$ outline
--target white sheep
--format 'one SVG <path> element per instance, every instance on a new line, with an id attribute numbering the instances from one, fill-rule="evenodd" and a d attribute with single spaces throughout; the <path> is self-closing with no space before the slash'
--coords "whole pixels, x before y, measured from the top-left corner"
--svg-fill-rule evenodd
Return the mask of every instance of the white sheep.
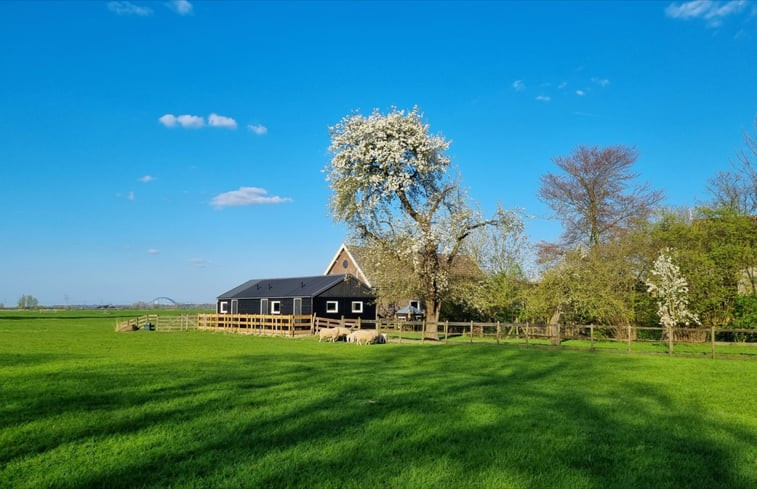
<path id="1" fill-rule="evenodd" d="M 342 327 L 337 327 L 337 340 L 342 338 L 346 338 L 351 332 L 352 331 L 348 328 Z"/>
<path id="2" fill-rule="evenodd" d="M 325 339 L 332 342 L 337 340 L 339 333 L 338 328 L 323 328 L 318 331 L 319 337 L 319 342 Z"/>
<path id="3" fill-rule="evenodd" d="M 348 342 L 354 342 L 358 344 L 370 344 L 374 343 L 378 340 L 379 336 L 378 332 L 375 330 L 357 330 L 348 335 Z M 352 338 L 350 341 L 350 337 Z"/>

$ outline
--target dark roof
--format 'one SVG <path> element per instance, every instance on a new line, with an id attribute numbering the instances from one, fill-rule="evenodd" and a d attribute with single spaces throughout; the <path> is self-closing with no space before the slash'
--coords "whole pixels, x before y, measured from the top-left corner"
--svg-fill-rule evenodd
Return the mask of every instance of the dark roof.
<path id="1" fill-rule="evenodd" d="M 315 296 L 348 279 L 353 277 L 347 273 L 338 275 L 325 275 L 306 277 L 267 279 L 257 279 L 248 281 L 233 289 L 217 297 L 220 299 L 231 299 L 267 297 L 283 298 Z"/>

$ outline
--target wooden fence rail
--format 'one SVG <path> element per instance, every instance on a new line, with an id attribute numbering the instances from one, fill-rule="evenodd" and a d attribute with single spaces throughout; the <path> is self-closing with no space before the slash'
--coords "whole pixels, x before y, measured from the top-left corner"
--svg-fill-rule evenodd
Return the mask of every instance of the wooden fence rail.
<path id="1" fill-rule="evenodd" d="M 757 329 L 693 328 L 676 328 L 670 331 L 660 327 L 611 326 L 603 325 L 554 325 L 519 323 L 481 322 L 428 322 L 424 320 L 385 319 L 369 320 L 336 319 L 305 315 L 202 314 L 175 316 L 161 316 L 154 314 L 120 322 L 115 326 L 118 331 L 144 330 L 171 331 L 206 330 L 258 335 L 297 337 L 310 336 L 323 328 L 344 327 L 351 329 L 376 329 L 387 336 L 390 341 L 398 343 L 424 342 L 433 339 L 436 343 L 453 344 L 478 343 L 507 344 L 528 347 L 560 347 L 578 349 L 660 353 L 683 355 L 731 356 L 736 355 L 757 358 Z"/>

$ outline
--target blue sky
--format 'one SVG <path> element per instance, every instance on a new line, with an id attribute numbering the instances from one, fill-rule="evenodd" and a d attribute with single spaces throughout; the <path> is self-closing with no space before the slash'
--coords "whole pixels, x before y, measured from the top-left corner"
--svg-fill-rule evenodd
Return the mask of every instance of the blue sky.
<path id="1" fill-rule="evenodd" d="M 121 304 L 167 296 L 181 302 L 212 302 L 215 296 L 251 278 L 320 275 L 345 237 L 345 229 L 330 219 L 327 204 L 330 193 L 322 169 L 328 161 L 329 127 L 354 110 L 421 107 L 432 130 L 452 140 L 450 154 L 473 198 L 488 213 L 499 203 L 528 213 L 527 231 L 533 241 L 558 239 L 560 227 L 536 196 L 540 176 L 553 169 L 552 157 L 569 154 L 576 145 L 632 144 L 641 152 L 635 168 L 653 187 L 665 190 L 667 205 L 689 206 L 706 199 L 707 179 L 727 167 L 757 115 L 757 4 L 750 2 L 333 2 L 0 2 L 0 223 L 1 303 L 13 307 L 22 294 L 33 294 L 43 304 Z"/>

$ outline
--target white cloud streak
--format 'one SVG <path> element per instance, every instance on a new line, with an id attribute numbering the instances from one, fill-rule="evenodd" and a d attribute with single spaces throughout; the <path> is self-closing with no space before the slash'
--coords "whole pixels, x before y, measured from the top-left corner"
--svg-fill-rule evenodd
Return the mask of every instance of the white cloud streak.
<path id="1" fill-rule="evenodd" d="M 248 124 L 248 129 L 255 134 L 259 136 L 265 135 L 268 131 L 267 127 L 261 124 Z"/>
<path id="2" fill-rule="evenodd" d="M 204 126 L 205 122 L 203 117 L 194 115 L 188 115 L 180 115 L 176 117 L 176 121 L 183 127 L 188 128 L 199 128 Z"/>
<path id="3" fill-rule="evenodd" d="M 223 193 L 213 197 L 210 203 L 214 208 L 219 209 L 226 207 L 247 206 L 251 205 L 272 204 L 277 204 L 291 202 L 291 198 L 284 198 L 277 196 L 269 196 L 267 190 L 255 187 L 241 187 L 240 189 Z"/>
<path id="4" fill-rule="evenodd" d="M 526 86 L 524 82 L 521 80 L 517 80 L 512 83 L 512 85 L 513 89 L 517 91 L 522 91 L 526 90 Z"/>
<path id="5" fill-rule="evenodd" d="M 609 79 L 604 78 L 592 77 L 592 82 L 604 88 L 608 86 L 610 83 Z"/>
<path id="6" fill-rule="evenodd" d="M 204 118 L 200 116 L 184 114 L 184 115 L 175 116 L 172 114 L 165 114 L 158 119 L 160 123 L 167 127 L 175 127 L 179 125 L 185 128 L 199 128 L 204 126 L 205 122 Z"/>
<path id="7" fill-rule="evenodd" d="M 193 5 L 187 0 L 174 0 L 168 3 L 169 8 L 170 8 L 178 14 L 184 16 L 193 14 Z"/>
<path id="8" fill-rule="evenodd" d="M 146 253 L 150 255 L 157 255 L 161 252 L 157 249 L 153 248 L 150 248 L 146 250 Z"/>
<path id="9" fill-rule="evenodd" d="M 580 89 L 575 91 L 576 95 L 581 96 L 585 96 L 586 92 Z"/>
<path id="10" fill-rule="evenodd" d="M 149 183 L 155 180 L 155 177 L 149 175 L 145 175 L 145 176 L 139 178 L 138 181 L 144 183 Z"/>
<path id="11" fill-rule="evenodd" d="M 535 100 L 541 102 L 550 102 L 552 97 L 544 95 L 540 95 L 535 97 Z"/>
<path id="12" fill-rule="evenodd" d="M 220 127 L 233 129 L 237 129 L 237 122 L 232 118 L 212 113 L 208 118 L 208 122 L 210 126 L 215 127 Z"/>
<path id="13" fill-rule="evenodd" d="M 107 8 L 118 15 L 125 15 L 148 16 L 152 15 L 153 11 L 151 8 L 139 6 L 127 1 L 111 1 L 107 3 Z"/>
<path id="14" fill-rule="evenodd" d="M 708 27 L 717 27 L 721 25 L 724 18 L 740 13 L 747 7 L 747 0 L 716 1 L 712 0 L 693 0 L 688 2 L 678 3 L 671 3 L 665 10 L 665 14 L 671 18 L 684 20 L 697 19 L 701 19 L 706 21 Z"/>

